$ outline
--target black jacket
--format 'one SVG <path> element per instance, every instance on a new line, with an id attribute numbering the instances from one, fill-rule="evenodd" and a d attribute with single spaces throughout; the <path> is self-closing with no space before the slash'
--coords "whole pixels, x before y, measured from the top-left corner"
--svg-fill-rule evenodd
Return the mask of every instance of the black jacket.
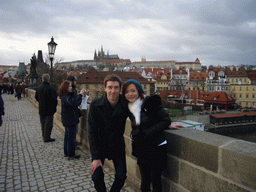
<path id="1" fill-rule="evenodd" d="M 128 116 L 128 108 L 123 102 L 120 96 L 117 104 L 114 109 L 111 106 L 106 97 L 106 93 L 102 97 L 93 101 L 90 106 L 90 110 L 88 119 L 89 127 L 89 138 L 92 160 L 105 158 L 112 159 L 115 157 L 125 153 L 125 146 L 123 134 L 124 134 L 126 120 Z"/>
<path id="2" fill-rule="evenodd" d="M 45 82 L 43 82 L 43 84 L 37 88 L 35 96 L 35 98 L 39 103 L 39 114 L 43 116 L 55 115 L 53 114 L 56 112 L 57 100 L 57 92 L 51 87 L 49 83 Z"/>
<path id="3" fill-rule="evenodd" d="M 81 104 L 82 100 L 82 94 L 78 94 L 77 98 L 76 96 L 75 98 L 74 92 L 69 92 L 61 98 L 61 115 L 62 123 L 64 127 L 74 126 L 78 124 L 79 122 L 79 111 L 78 106 Z"/>
<path id="4" fill-rule="evenodd" d="M 171 124 L 171 120 L 168 114 L 164 109 L 162 105 L 162 101 L 160 97 L 157 95 L 149 97 L 146 97 L 144 102 L 141 107 L 141 121 L 139 126 L 135 126 L 135 119 L 132 113 L 130 112 L 129 111 L 129 116 L 131 120 L 132 124 L 132 126 L 133 132 L 136 128 L 137 129 L 139 130 L 138 135 L 136 135 L 135 139 L 133 142 L 133 155 L 137 157 L 141 155 L 150 155 L 151 151 L 152 150 L 160 144 L 164 142 L 166 140 L 164 132 L 164 130 L 168 129 L 169 125 Z"/>

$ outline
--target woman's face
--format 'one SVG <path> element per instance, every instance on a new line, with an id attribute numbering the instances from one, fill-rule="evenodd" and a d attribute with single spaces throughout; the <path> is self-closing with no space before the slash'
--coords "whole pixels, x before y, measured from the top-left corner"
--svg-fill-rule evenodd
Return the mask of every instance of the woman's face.
<path id="1" fill-rule="evenodd" d="M 72 84 L 69 84 L 68 91 L 68 92 L 72 92 L 73 90 Z"/>
<path id="2" fill-rule="evenodd" d="M 136 101 L 139 97 L 139 94 L 137 89 L 135 85 L 134 84 L 130 84 L 127 88 L 126 92 L 125 93 L 125 97 L 128 101 L 132 103 L 132 102 Z"/>

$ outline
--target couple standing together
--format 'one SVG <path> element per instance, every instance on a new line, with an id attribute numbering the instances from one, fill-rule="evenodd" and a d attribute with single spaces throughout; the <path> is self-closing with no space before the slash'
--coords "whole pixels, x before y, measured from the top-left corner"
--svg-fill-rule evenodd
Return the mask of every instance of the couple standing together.
<path id="1" fill-rule="evenodd" d="M 95 187 L 98 192 L 106 192 L 106 187 L 104 181 L 103 165 L 106 158 L 113 161 L 115 169 L 115 179 L 109 192 L 119 192 L 123 186 L 127 176 L 125 148 L 125 144 L 123 136 L 127 117 L 131 119 L 132 129 L 131 135 L 132 143 L 132 153 L 137 159 L 137 163 L 139 166 L 141 177 L 141 191 L 146 192 L 150 191 L 150 183 L 152 183 L 154 192 L 162 192 L 161 175 L 166 166 L 167 162 L 167 140 L 165 139 L 164 130 L 171 128 L 179 128 L 175 126 L 170 126 L 171 120 L 168 114 L 163 108 L 161 98 L 158 96 L 147 97 L 141 85 L 138 81 L 131 79 L 125 82 L 122 89 L 122 95 L 120 95 L 122 84 L 120 77 L 116 75 L 108 75 L 104 81 L 105 93 L 102 97 L 95 100 L 91 103 L 88 121 L 89 125 L 89 138 L 92 160 L 91 167 L 92 177 Z"/>

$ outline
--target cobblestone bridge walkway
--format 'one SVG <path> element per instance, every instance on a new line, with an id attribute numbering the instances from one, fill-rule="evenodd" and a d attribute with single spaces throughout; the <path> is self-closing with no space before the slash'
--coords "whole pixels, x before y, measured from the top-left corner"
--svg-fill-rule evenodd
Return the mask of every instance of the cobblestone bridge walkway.
<path id="1" fill-rule="evenodd" d="M 19 101 L 13 95 L 1 94 L 5 103 L 5 110 L 6 114 L 3 118 L 3 124 L 0 128 L 0 191 L 66 191 L 64 192 L 71 191 L 95 191 L 91 178 L 90 167 L 91 162 L 89 152 L 83 149 L 77 150 L 81 157 L 79 160 L 67 160 L 63 154 L 63 141 L 64 135 L 54 126 L 51 137 L 56 139 L 56 142 L 44 143 L 41 136 L 41 131 L 38 110 L 31 104 L 27 98 L 23 98 Z M 114 177 L 114 172 L 105 167 L 105 183 L 109 189 Z M 122 191 L 125 192 L 135 192 L 137 190 L 125 184 Z"/>

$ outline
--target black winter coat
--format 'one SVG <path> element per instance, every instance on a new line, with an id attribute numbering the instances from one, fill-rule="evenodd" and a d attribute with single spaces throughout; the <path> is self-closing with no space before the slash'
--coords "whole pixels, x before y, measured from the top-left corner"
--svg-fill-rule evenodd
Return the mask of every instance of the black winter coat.
<path id="1" fill-rule="evenodd" d="M 128 116 L 128 108 L 123 102 L 120 96 L 117 104 L 114 109 L 111 106 L 106 97 L 106 93 L 100 98 L 95 100 L 91 103 L 90 108 L 88 120 L 89 126 L 89 138 L 92 160 L 105 158 L 112 159 L 115 157 L 125 153 L 125 146 L 123 134 L 124 134 L 126 120 Z"/>
<path id="2" fill-rule="evenodd" d="M 56 113 L 57 99 L 57 92 L 52 88 L 48 82 L 43 82 L 43 84 L 37 88 L 35 96 L 35 98 L 39 103 L 39 114 L 43 116 L 47 116 L 54 115 L 55 111 Z"/>
<path id="3" fill-rule="evenodd" d="M 162 143 L 166 140 L 164 132 L 164 130 L 168 129 L 169 125 L 171 124 L 171 120 L 168 114 L 164 109 L 162 105 L 162 101 L 160 97 L 157 95 L 149 97 L 145 98 L 144 102 L 141 107 L 141 121 L 139 126 L 135 126 L 135 118 L 131 112 L 129 114 L 132 124 L 132 126 L 133 132 L 136 128 L 139 131 L 136 136 L 134 141 L 133 142 L 133 155 L 137 157 L 144 157 L 152 154 L 152 150 L 155 150 L 158 145 Z"/>
<path id="4" fill-rule="evenodd" d="M 61 115 L 62 123 L 64 127 L 68 127 L 77 125 L 79 122 L 79 111 L 78 106 L 81 104 L 82 100 L 82 94 L 78 94 L 77 98 L 76 96 L 75 98 L 74 92 L 69 92 L 61 98 Z"/>

